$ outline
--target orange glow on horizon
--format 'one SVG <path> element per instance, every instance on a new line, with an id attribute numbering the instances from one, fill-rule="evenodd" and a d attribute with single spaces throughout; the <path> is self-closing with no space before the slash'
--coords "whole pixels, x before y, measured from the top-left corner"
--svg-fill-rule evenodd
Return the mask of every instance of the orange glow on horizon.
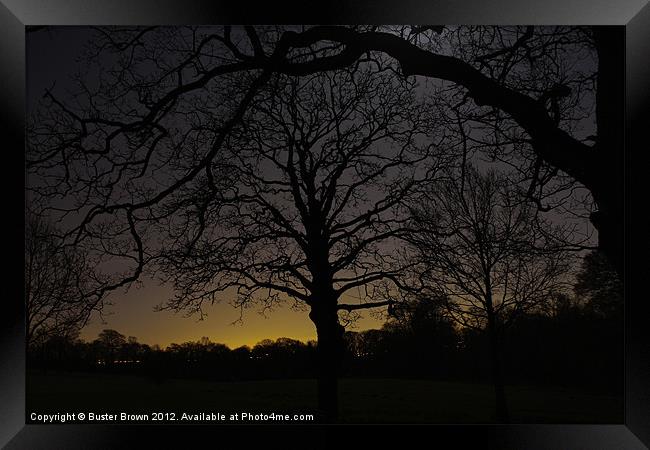
<path id="1" fill-rule="evenodd" d="M 199 340 L 204 336 L 209 338 L 212 342 L 225 344 L 232 349 L 245 345 L 252 347 L 263 339 L 275 339 L 285 337 L 302 341 L 316 340 L 316 330 L 308 315 L 308 310 L 299 311 L 291 308 L 292 301 L 287 301 L 270 311 L 260 314 L 260 307 L 250 307 L 241 311 L 224 300 L 213 305 L 206 303 L 203 308 L 207 316 L 202 320 L 198 320 L 198 316 L 187 317 L 184 312 L 175 313 L 170 311 L 154 312 L 154 307 L 170 297 L 172 293 L 171 288 L 145 281 L 142 287 L 130 289 L 126 294 L 114 293 L 109 299 L 112 305 L 106 307 L 103 316 L 104 323 L 99 315 L 94 316 L 88 325 L 82 329 L 80 338 L 86 341 L 93 341 L 103 329 L 113 329 L 126 336 L 135 336 L 139 342 L 151 345 L 157 344 L 163 349 L 172 343 L 180 343 Z M 384 321 L 366 312 L 348 330 L 359 331 L 381 327 Z"/>

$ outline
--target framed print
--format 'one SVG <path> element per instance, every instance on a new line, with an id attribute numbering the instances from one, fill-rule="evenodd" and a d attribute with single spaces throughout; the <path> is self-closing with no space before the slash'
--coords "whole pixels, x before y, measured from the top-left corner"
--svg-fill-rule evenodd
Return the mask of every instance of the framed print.
<path id="1" fill-rule="evenodd" d="M 5 1 L 0 5 L 6 169 L 4 178 L 7 235 L 1 370 L 0 443 L 10 449 L 172 446 L 225 445 L 226 437 L 245 447 L 250 438 L 309 447 L 340 445 L 339 431 L 354 430 L 350 445 L 405 444 L 405 435 L 429 436 L 432 445 L 461 447 L 642 449 L 650 447 L 650 361 L 643 282 L 646 243 L 643 214 L 643 132 L 648 121 L 650 6 L 639 0 L 604 5 L 571 1 L 538 3 L 423 1 L 315 5 L 152 2 Z"/>

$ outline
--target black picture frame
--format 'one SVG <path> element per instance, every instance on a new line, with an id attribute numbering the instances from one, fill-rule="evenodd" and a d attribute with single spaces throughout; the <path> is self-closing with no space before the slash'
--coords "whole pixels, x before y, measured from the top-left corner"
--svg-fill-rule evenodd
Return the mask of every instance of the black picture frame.
<path id="1" fill-rule="evenodd" d="M 224 434 L 231 434 L 241 447 L 251 437 L 261 438 L 267 443 L 308 448 L 340 442 L 336 426 L 261 426 L 68 425 L 25 425 L 25 349 L 22 272 L 22 249 L 24 198 L 18 188 L 24 174 L 16 169 L 23 163 L 25 94 L 25 26 L 48 25 L 254 23 L 377 23 L 612 25 L 624 26 L 626 31 L 626 218 L 626 229 L 625 418 L 623 424 L 596 425 L 477 425 L 365 426 L 344 441 L 345 447 L 376 442 L 405 444 L 404 437 L 414 432 L 430 435 L 432 448 L 444 442 L 456 448 L 543 449 L 641 449 L 650 447 L 650 340 L 647 335 L 648 303 L 642 294 L 646 263 L 643 258 L 648 241 L 642 214 L 643 194 L 634 181 L 644 182 L 640 159 L 648 146 L 643 133 L 650 122 L 648 107 L 650 96 L 650 6 L 646 0 L 593 1 L 585 0 L 548 0 L 541 2 L 531 0 L 465 1 L 444 0 L 358 1 L 352 5 L 339 1 L 318 5 L 308 2 L 265 3 L 187 0 L 0 0 L 0 70 L 2 77 L 0 112 L 3 131 L 1 177 L 4 208 L 5 280 L 0 286 L 3 304 L 0 349 L 0 444 L 9 449 L 139 448 L 152 446 L 194 448 L 197 440 L 205 440 L 218 449 Z"/>

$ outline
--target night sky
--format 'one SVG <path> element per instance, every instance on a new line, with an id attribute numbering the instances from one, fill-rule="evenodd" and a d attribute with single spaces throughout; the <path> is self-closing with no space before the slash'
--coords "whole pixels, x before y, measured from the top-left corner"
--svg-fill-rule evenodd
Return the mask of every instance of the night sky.
<path id="1" fill-rule="evenodd" d="M 205 305 L 206 318 L 200 322 L 197 316 L 186 317 L 183 312 L 175 313 L 168 311 L 154 312 L 154 307 L 170 298 L 172 290 L 169 286 L 162 286 L 155 280 L 141 279 L 141 287 L 133 286 L 127 294 L 122 289 L 112 293 L 107 300 L 113 304 L 105 308 L 103 316 L 94 315 L 90 323 L 82 330 L 81 339 L 92 340 L 105 328 L 115 329 L 126 336 L 136 336 L 140 342 L 164 347 L 173 342 L 178 343 L 198 340 L 205 335 L 215 342 L 223 343 L 233 348 L 243 345 L 251 346 L 263 339 L 285 337 L 306 341 L 316 338 L 315 327 L 308 317 L 308 310 L 297 311 L 291 308 L 292 302 L 287 302 L 271 311 L 262 312 L 258 307 L 252 307 L 243 311 L 228 304 L 227 299 L 214 305 Z M 84 44 L 92 33 L 81 27 L 57 27 L 27 34 L 27 110 L 34 108 L 46 89 L 54 87 L 53 91 L 61 95 L 72 86 L 69 77 L 77 66 L 75 59 L 83 49 Z M 351 329 L 357 331 L 381 327 L 383 320 L 374 313 L 363 312 Z"/>

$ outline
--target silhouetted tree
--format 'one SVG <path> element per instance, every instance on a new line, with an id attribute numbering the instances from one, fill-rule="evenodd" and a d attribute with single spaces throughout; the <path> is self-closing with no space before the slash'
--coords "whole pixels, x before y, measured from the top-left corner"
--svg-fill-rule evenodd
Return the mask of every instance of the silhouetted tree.
<path id="1" fill-rule="evenodd" d="M 220 169 L 220 180 L 207 173 L 199 186 L 179 199 L 189 213 L 164 226 L 170 231 L 162 265 L 178 294 L 168 305 L 169 309 L 199 311 L 203 301 L 213 301 L 217 293 L 236 287 L 239 306 L 261 299 L 267 306 L 289 297 L 308 306 L 317 331 L 320 356 L 319 403 L 324 413 L 332 419 L 337 411 L 336 377 L 342 346 L 343 327 L 339 323 L 338 313 L 388 305 L 389 300 L 378 301 L 378 295 L 400 286 L 401 265 L 396 257 L 399 238 L 404 234 L 406 218 L 399 212 L 404 202 L 426 178 L 428 165 L 435 164 L 431 143 L 426 142 L 421 107 L 413 97 L 412 86 L 368 67 L 298 78 L 275 77 L 244 115 L 242 127 L 230 135 L 228 148 L 223 149 L 211 169 L 215 175 Z M 356 304 L 345 303 L 351 292 L 361 296 Z"/>
<path id="2" fill-rule="evenodd" d="M 563 231 L 550 225 L 545 235 L 536 227 L 531 226 L 535 212 L 532 206 L 519 200 L 504 178 L 492 170 L 484 174 L 469 165 L 463 178 L 451 176 L 426 194 L 413 209 L 414 228 L 419 229 L 412 237 L 412 243 L 423 265 L 421 277 L 433 292 L 440 293 L 446 301 L 446 307 L 451 317 L 464 327 L 486 330 L 490 343 L 490 358 L 495 391 L 498 420 L 507 421 L 508 417 L 504 388 L 500 342 L 503 329 L 523 313 L 537 308 L 562 289 L 568 281 L 567 274 L 570 264 L 569 256 L 553 237 L 562 235 Z"/>
<path id="3" fill-rule="evenodd" d="M 602 253 L 596 252 L 591 252 L 584 257 L 581 269 L 577 274 L 574 289 L 575 294 L 586 303 L 586 307 L 595 313 L 601 316 L 614 319 L 622 319 L 623 305 L 623 286 L 617 273 L 610 262 L 606 259 Z"/>
<path id="4" fill-rule="evenodd" d="M 105 364 L 112 364 L 119 359 L 123 346 L 127 343 L 125 336 L 115 330 L 109 329 L 104 329 L 98 336 L 96 342 L 101 352 Z"/>
<path id="5" fill-rule="evenodd" d="M 78 249 L 65 245 L 58 230 L 45 219 L 34 214 L 30 211 L 27 215 L 25 237 L 25 289 L 26 337 L 28 348 L 56 336 L 63 338 L 71 337 L 76 338 L 80 329 L 86 324 L 92 312 L 102 309 L 102 295 L 94 296 L 92 291 L 93 279 L 93 267 L 89 265 L 83 252 Z"/>

